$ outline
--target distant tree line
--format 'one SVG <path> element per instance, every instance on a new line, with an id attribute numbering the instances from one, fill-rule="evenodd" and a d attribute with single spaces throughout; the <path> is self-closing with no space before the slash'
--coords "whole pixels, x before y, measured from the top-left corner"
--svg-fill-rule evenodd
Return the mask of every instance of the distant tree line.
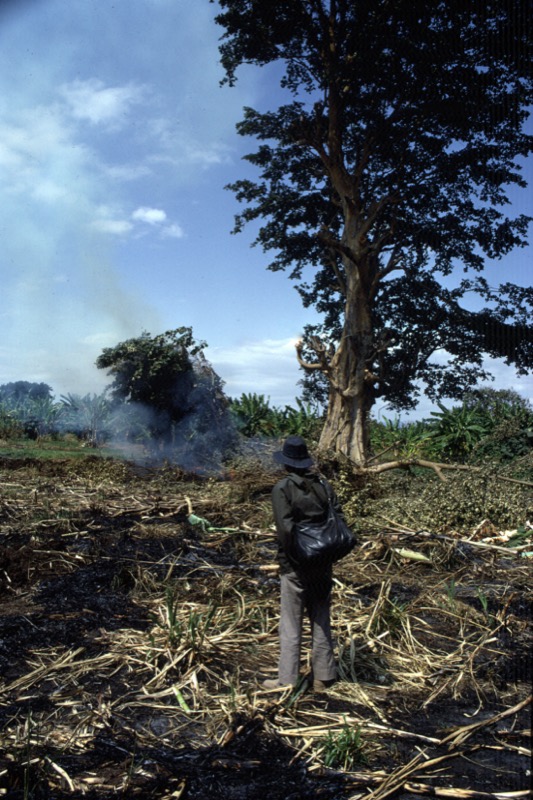
<path id="1" fill-rule="evenodd" d="M 229 398 L 224 391 L 224 385 L 203 354 L 205 343 L 195 341 L 190 328 L 180 328 L 155 336 L 144 331 L 140 336 L 103 350 L 96 363 L 99 368 L 106 369 L 113 380 L 103 393 L 63 394 L 57 402 L 49 385 L 21 380 L 0 385 L 0 439 L 55 437 L 70 434 L 95 447 L 110 441 L 144 444 L 168 459 L 192 466 L 234 454 L 243 438 L 274 439 L 293 434 L 302 435 L 313 445 L 318 444 L 324 422 L 324 413 L 317 401 L 297 399 L 294 406 L 275 407 L 262 393 L 244 393 L 238 398 Z M 483 387 L 465 394 L 462 403 L 448 408 L 440 403 L 427 419 L 404 424 L 397 418 L 372 419 L 370 429 L 372 456 L 377 459 L 386 454 L 399 458 L 422 458 L 464 463 L 491 460 L 507 462 L 528 454 L 533 446 L 533 406 L 515 391 Z"/>

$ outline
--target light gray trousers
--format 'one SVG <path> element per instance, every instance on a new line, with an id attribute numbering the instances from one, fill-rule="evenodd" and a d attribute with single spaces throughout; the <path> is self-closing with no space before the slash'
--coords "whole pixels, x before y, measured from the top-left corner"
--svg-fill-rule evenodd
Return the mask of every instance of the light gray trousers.
<path id="1" fill-rule="evenodd" d="M 280 641 L 280 654 L 278 670 L 278 679 L 281 685 L 296 684 L 299 673 L 301 653 L 303 618 L 305 610 L 310 618 L 312 643 L 311 660 L 314 679 L 325 681 L 336 679 L 336 672 L 330 623 L 330 604 L 332 581 L 330 569 L 326 574 L 303 576 L 294 572 L 281 575 L 281 601 L 279 635 Z"/>

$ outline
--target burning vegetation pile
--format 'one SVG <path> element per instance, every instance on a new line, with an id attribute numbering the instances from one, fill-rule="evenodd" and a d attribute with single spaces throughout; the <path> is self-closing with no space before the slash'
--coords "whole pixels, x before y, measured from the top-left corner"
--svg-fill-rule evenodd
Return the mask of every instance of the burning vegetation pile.
<path id="1" fill-rule="evenodd" d="M 274 474 L 259 462 L 243 460 L 222 478 L 203 478 L 174 467 L 150 469 L 92 456 L 78 462 L 3 460 L 0 528 L 0 795 L 12 798 L 255 798 L 373 798 L 427 796 L 489 797 L 528 796 L 530 759 L 531 528 L 525 523 L 506 535 L 484 519 L 466 531 L 421 529 L 397 510 L 385 521 L 383 505 L 360 523 L 360 545 L 336 567 L 332 614 L 340 680 L 327 694 L 312 694 L 307 668 L 296 690 L 270 694 L 259 687 L 262 678 L 275 673 L 277 654 L 278 590 L 270 500 Z M 348 493 L 348 476 L 331 475 L 340 491 Z M 526 509 L 528 486 L 519 486 Z"/>

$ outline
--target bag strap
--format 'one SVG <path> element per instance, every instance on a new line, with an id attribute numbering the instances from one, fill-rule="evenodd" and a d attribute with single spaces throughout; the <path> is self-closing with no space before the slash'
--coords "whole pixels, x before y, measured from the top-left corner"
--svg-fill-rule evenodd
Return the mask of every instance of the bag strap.
<path id="1" fill-rule="evenodd" d="M 333 503 L 333 493 L 331 488 L 328 483 L 322 476 L 318 475 L 318 480 L 320 484 L 324 489 L 326 494 L 326 500 L 328 509 Z M 320 502 L 323 502 L 324 498 L 320 496 L 316 489 L 316 486 L 314 482 L 305 478 L 304 479 L 305 484 L 309 491 L 312 491 Z M 292 481 L 296 486 L 296 481 Z"/>
<path id="2" fill-rule="evenodd" d="M 320 484 L 324 489 L 326 493 L 326 500 L 329 507 L 332 503 L 333 498 L 331 490 L 328 483 L 320 476 L 318 476 L 318 480 Z M 310 481 L 306 481 L 306 484 L 310 490 L 314 493 L 318 500 L 322 502 L 323 498 L 317 492 L 315 483 Z"/>

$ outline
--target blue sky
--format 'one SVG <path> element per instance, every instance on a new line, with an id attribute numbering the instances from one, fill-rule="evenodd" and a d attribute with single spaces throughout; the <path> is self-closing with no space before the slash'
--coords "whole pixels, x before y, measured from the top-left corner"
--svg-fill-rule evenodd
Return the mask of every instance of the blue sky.
<path id="1" fill-rule="evenodd" d="M 212 22 L 217 7 L 204 0 L 1 0 L 0 9 L 0 259 L 2 290 L 0 297 L 0 384 L 16 380 L 45 381 L 57 394 L 99 392 L 110 380 L 93 365 L 102 348 L 147 331 L 156 334 L 183 325 L 192 326 L 195 337 L 209 342 L 206 354 L 232 397 L 248 391 L 266 395 L 275 406 L 294 402 L 299 374 L 293 347 L 305 324 L 316 320 L 313 311 L 304 309 L 287 275 L 266 271 L 267 256 L 251 246 L 253 231 L 230 235 L 238 205 L 224 185 L 248 173 L 241 157 L 255 148 L 234 131 L 245 105 L 262 108 L 276 106 L 277 89 L 268 70 L 243 70 L 235 88 L 219 87 L 222 72 L 218 62 L 218 39 L 222 31 Z M 494 283 L 507 280 L 530 284 L 531 247 L 501 262 L 494 271 Z M 516 379 L 512 371 L 495 362 L 496 388 L 513 387 L 533 400 L 533 378 Z M 516 209 L 533 213 L 530 191 L 516 201 Z"/>

